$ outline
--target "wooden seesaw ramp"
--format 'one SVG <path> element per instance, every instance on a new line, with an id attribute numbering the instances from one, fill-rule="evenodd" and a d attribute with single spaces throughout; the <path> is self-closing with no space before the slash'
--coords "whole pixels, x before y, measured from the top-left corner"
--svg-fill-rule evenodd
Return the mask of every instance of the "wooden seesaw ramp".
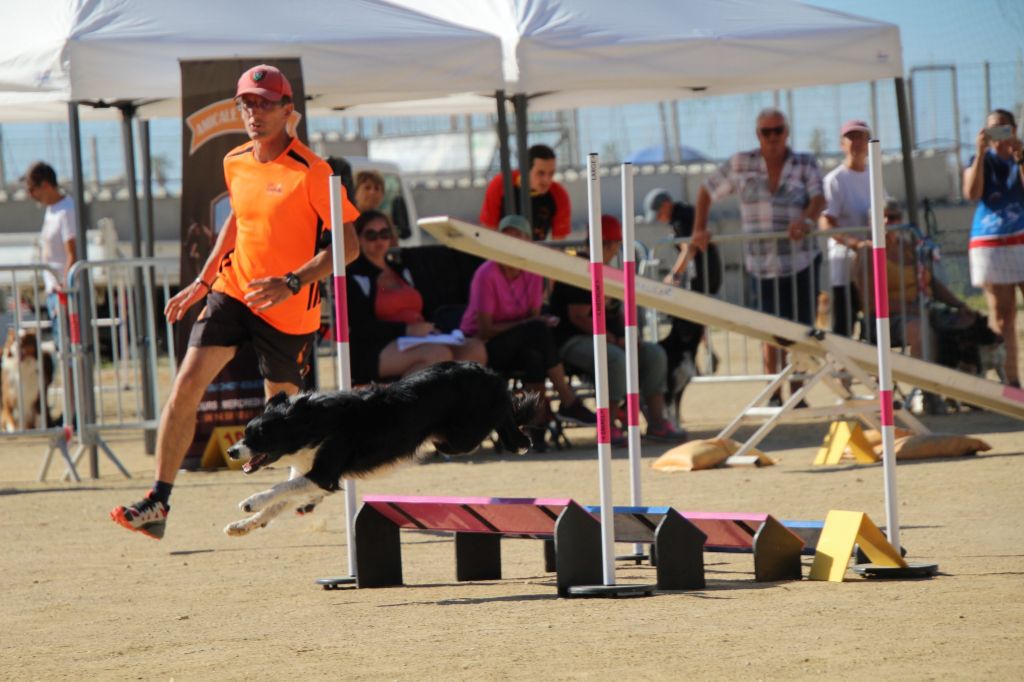
<path id="1" fill-rule="evenodd" d="M 838 357 L 851 364 L 847 369 L 860 374 L 874 374 L 877 370 L 877 347 L 844 337 L 808 328 L 804 325 L 639 276 L 636 280 L 637 305 L 654 309 L 670 315 L 761 340 L 790 351 L 822 359 Z M 447 217 L 421 218 L 419 225 L 440 242 L 452 248 L 589 290 L 591 286 L 588 261 L 544 246 L 511 238 L 492 230 Z M 890 351 L 890 360 L 894 379 L 1002 414 L 1024 420 L 1024 391 L 928 362 Z M 605 267 L 605 295 L 623 300 L 622 270 Z"/>

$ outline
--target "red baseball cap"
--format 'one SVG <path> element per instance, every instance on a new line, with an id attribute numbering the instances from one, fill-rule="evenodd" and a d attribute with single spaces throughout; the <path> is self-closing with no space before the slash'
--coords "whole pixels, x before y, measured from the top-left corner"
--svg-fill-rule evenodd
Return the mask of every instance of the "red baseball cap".
<path id="1" fill-rule="evenodd" d="M 262 64 L 253 67 L 244 72 L 238 81 L 235 98 L 248 93 L 257 95 L 273 102 L 277 102 L 286 96 L 292 99 L 293 95 L 291 86 L 288 80 L 280 70 L 272 66 Z"/>
<path id="2" fill-rule="evenodd" d="M 864 132 L 870 136 L 871 133 L 870 128 L 866 122 L 862 120 L 850 120 L 844 123 L 841 128 L 841 136 L 845 136 L 851 132 Z"/>
<path id="3" fill-rule="evenodd" d="M 605 242 L 620 242 L 623 240 L 621 223 L 618 219 L 605 213 L 601 218 L 602 240 Z"/>

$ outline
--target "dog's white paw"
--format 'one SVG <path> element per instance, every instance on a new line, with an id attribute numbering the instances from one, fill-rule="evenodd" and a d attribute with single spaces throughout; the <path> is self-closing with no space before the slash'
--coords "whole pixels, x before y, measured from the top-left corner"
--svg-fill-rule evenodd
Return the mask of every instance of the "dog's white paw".
<path id="1" fill-rule="evenodd" d="M 249 513 L 258 512 L 265 508 L 274 496 L 272 491 L 264 491 L 253 495 L 239 503 L 239 508 L 244 512 Z"/>
<path id="2" fill-rule="evenodd" d="M 252 529 L 252 527 L 247 520 L 242 520 L 227 525 L 224 529 L 225 534 L 232 536 L 240 536 L 247 535 Z"/>

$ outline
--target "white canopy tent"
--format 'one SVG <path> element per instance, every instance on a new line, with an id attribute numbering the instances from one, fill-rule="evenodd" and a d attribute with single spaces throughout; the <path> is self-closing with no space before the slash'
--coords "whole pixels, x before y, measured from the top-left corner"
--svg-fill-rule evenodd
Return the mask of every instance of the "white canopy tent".
<path id="1" fill-rule="evenodd" d="M 286 11 L 282 4 L 255 0 L 242 6 L 234 3 L 185 1 L 172 3 L 155 0 L 44 0 L 7 6 L 0 26 L 0 120 L 64 119 L 67 102 L 152 102 L 139 110 L 145 117 L 180 116 L 180 60 L 246 57 L 300 57 L 306 90 L 320 107 L 425 98 L 472 91 L 492 91 L 503 87 L 500 42 L 495 36 L 419 12 L 414 3 L 404 6 L 382 0 L 308 0 Z"/>
<path id="2" fill-rule="evenodd" d="M 502 40 L 504 88 L 509 94 L 527 94 L 532 108 L 544 110 L 662 100 L 893 78 L 903 74 L 899 29 L 895 25 L 815 7 L 790 0 L 635 0 L 627 5 L 609 0 L 476 0 L 471 13 L 452 0 L 392 0 L 454 23 L 497 36 Z M 394 115 L 447 112 L 493 112 L 491 92 L 484 97 L 468 92 L 454 97 L 367 105 L 355 104 L 346 112 L 355 115 Z"/>

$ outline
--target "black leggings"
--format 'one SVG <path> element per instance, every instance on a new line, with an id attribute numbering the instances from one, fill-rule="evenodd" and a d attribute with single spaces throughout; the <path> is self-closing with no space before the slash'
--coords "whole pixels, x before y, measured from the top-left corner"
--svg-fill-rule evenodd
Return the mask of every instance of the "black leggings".
<path id="1" fill-rule="evenodd" d="M 525 382 L 532 383 L 540 383 L 546 380 L 548 370 L 561 362 L 554 344 L 551 329 L 541 320 L 533 320 L 517 325 L 486 342 L 489 366 L 502 374 L 521 373 Z"/>

